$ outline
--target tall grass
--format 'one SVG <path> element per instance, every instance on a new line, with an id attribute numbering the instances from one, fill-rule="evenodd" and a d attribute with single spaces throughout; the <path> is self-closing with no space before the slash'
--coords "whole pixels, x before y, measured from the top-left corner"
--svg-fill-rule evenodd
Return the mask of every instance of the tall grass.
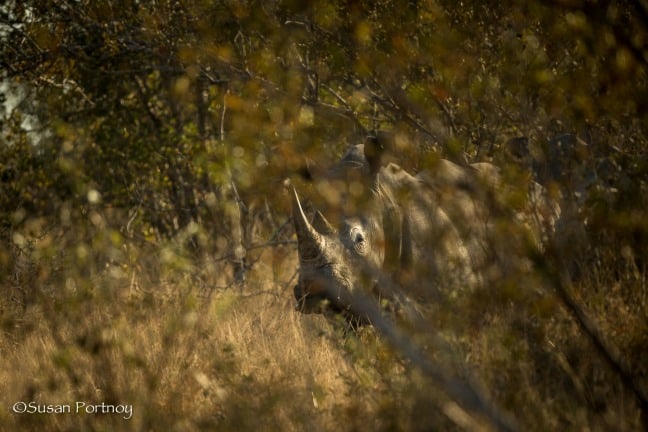
<path id="1" fill-rule="evenodd" d="M 177 245 L 149 246 L 123 256 L 106 267 L 52 269 L 57 260 L 32 259 L 29 265 L 3 282 L 0 393 L 0 430 L 106 431 L 277 430 L 403 430 L 488 429 L 488 423 L 461 408 L 377 337 L 369 326 L 352 333 L 334 320 L 293 312 L 292 288 L 297 252 L 287 247 L 276 249 L 274 259 L 263 249 L 245 284 L 226 287 L 232 275 L 226 265 L 207 256 L 188 259 Z M 472 298 L 452 308 L 436 307 L 427 325 L 436 339 L 416 336 L 429 355 L 459 375 L 478 379 L 497 405 L 514 416 L 525 430 L 637 430 L 642 426 L 636 402 L 602 360 L 549 290 L 533 294 L 492 294 Z M 593 273 L 576 286 L 576 294 L 645 386 L 648 338 L 645 297 L 645 271 L 625 273 L 621 279 L 600 265 L 598 273 Z M 76 403 L 132 406 L 132 417 L 117 413 L 75 413 Z M 15 413 L 14 406 L 19 402 L 56 406 L 71 405 L 71 413 Z M 26 303 L 16 292 L 28 292 L 34 297 Z"/>

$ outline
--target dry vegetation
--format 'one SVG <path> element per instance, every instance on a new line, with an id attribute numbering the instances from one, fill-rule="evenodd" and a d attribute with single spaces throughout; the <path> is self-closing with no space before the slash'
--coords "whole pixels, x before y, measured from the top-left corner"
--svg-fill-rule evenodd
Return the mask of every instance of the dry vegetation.
<path id="1" fill-rule="evenodd" d="M 296 313 L 292 308 L 297 255 L 288 199 L 282 191 L 287 178 L 314 202 L 316 186 L 298 183 L 323 170 L 347 149 L 378 130 L 391 130 L 398 139 L 393 160 L 412 173 L 431 168 L 439 157 L 465 162 L 494 162 L 510 181 L 511 205 L 533 175 L 548 188 L 552 196 L 574 206 L 574 232 L 562 231 L 565 261 L 574 272 L 573 285 L 559 283 L 555 257 L 537 257 L 533 274 L 496 278 L 484 289 L 429 306 L 425 322 L 402 325 L 429 361 L 462 380 L 482 388 L 494 406 L 512 418 L 522 430 L 639 430 L 648 428 L 648 217 L 648 7 L 643 2 L 571 0 L 502 2 L 428 0 L 208 1 L 158 0 L 153 8 L 141 0 L 62 1 L 4 0 L 0 6 L 0 360 L 0 431 L 383 430 L 488 430 L 489 422 L 448 396 L 448 388 L 419 369 L 369 327 L 350 332 L 340 320 Z M 55 409 L 81 402 L 133 409 L 129 420 L 123 414 L 19 413 L 21 401 Z M 234 284 L 235 269 L 247 248 L 247 281 Z M 514 229 L 500 223 L 503 245 Z"/>
<path id="2" fill-rule="evenodd" d="M 132 263 L 90 275 L 91 285 L 69 277 L 62 279 L 78 287 L 59 287 L 57 294 L 40 292 L 38 300 L 22 306 L 5 295 L 2 300 L 3 332 L 0 348 L 4 364 L 0 380 L 0 430 L 353 430 L 484 429 L 488 423 L 464 411 L 445 395 L 443 389 L 427 380 L 381 341 L 370 327 L 347 333 L 342 325 L 319 316 L 303 316 L 293 311 L 292 286 L 296 252 L 285 246 L 273 256 L 265 250 L 243 286 L 214 290 L 231 279 L 228 268 L 205 257 L 200 267 L 183 263 L 182 270 L 162 271 L 161 252 L 148 249 L 146 264 Z M 479 378 L 496 403 L 511 413 L 525 429 L 638 430 L 641 426 L 637 404 L 553 295 L 547 292 L 531 300 L 525 295 L 503 308 L 501 300 L 471 299 L 477 304 L 458 306 L 464 310 L 436 308 L 429 332 L 441 337 L 427 351 L 433 359 L 457 372 Z M 645 384 L 646 366 L 645 273 L 625 274 L 625 280 L 610 287 L 594 273 L 577 288 L 596 292 L 584 302 L 605 335 L 613 339 L 638 378 Z M 132 418 L 125 420 L 122 414 L 16 414 L 11 407 L 19 401 L 58 405 L 79 402 L 133 405 Z"/>
<path id="3" fill-rule="evenodd" d="M 367 355 L 355 337 L 346 341 L 321 317 L 302 317 L 292 310 L 292 298 L 285 280 L 274 282 L 267 277 L 268 268 L 259 268 L 244 287 L 215 292 L 198 286 L 211 287 L 221 282 L 223 266 L 212 266 L 201 272 L 170 275 L 153 284 L 155 269 L 141 269 L 114 277 L 107 274 L 82 296 L 73 295 L 27 306 L 26 310 L 10 317 L 11 303 L 5 298 L 3 305 L 3 335 L 1 350 L 5 366 L 0 377 L 2 399 L 0 417 L 1 430 L 201 430 L 205 428 L 223 430 L 326 430 L 339 428 L 341 418 L 353 419 L 352 409 L 362 413 L 361 425 L 377 408 L 370 391 L 377 386 L 378 372 L 348 359 Z M 58 405 L 84 402 L 133 405 L 133 417 L 125 421 L 120 414 L 15 414 L 11 405 L 20 401 Z M 291 256 L 286 265 L 294 272 L 295 264 Z M 100 292 L 100 286 L 111 286 L 111 293 Z M 364 358 L 368 366 L 377 360 Z"/>

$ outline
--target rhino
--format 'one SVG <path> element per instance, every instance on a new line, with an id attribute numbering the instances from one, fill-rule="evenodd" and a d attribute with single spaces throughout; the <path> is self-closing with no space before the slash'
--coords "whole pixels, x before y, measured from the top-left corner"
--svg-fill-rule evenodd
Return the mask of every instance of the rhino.
<path id="1" fill-rule="evenodd" d="M 408 305 L 423 304 L 483 286 L 491 278 L 513 268 L 523 267 L 522 260 L 513 260 L 513 248 L 520 251 L 530 244 L 540 246 L 550 234 L 561 210 L 550 202 L 542 187 L 533 181 L 528 181 L 528 188 L 521 198 L 517 189 L 503 187 L 499 169 L 488 163 L 461 165 L 441 158 L 431 169 L 412 175 L 394 163 L 382 164 L 390 140 L 383 134 L 367 138 L 364 144 L 353 145 L 316 187 L 325 196 L 324 213 L 319 209 L 309 218 L 295 189 L 292 190 L 292 213 L 298 243 L 299 278 L 294 290 L 296 309 L 304 313 L 341 313 L 362 321 L 362 313 L 351 308 L 354 293 L 369 294 L 397 310 L 410 310 Z M 501 219 L 523 227 L 520 235 L 508 235 L 509 224 L 501 224 Z M 336 222 L 331 223 L 325 213 Z"/>

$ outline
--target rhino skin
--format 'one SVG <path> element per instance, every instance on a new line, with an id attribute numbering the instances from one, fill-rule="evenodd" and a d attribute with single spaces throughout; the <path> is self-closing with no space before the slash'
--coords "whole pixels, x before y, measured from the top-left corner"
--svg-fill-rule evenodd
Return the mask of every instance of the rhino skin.
<path id="1" fill-rule="evenodd" d="M 530 242 L 539 246 L 550 234 L 561 210 L 548 200 L 542 187 L 531 180 L 525 197 L 505 215 L 511 223 L 526 227 L 523 237 L 514 242 L 503 229 L 496 214 L 502 212 L 502 206 L 494 205 L 499 195 L 507 193 L 507 188 L 503 187 L 498 168 L 488 163 L 479 163 L 463 167 L 442 158 L 432 169 L 413 176 L 394 163 L 382 166 L 385 143 L 382 137 L 369 137 L 365 143 L 353 146 L 328 173 L 318 187 L 328 198 L 327 214 L 336 220 L 332 225 L 318 209 L 310 222 L 306 215 L 296 192 L 293 188 L 292 203 L 293 219 L 298 242 L 299 280 L 293 292 L 297 301 L 296 309 L 304 313 L 344 312 L 361 319 L 357 311 L 349 310 L 354 292 L 361 290 L 399 308 L 412 303 L 425 303 L 433 301 L 441 295 L 452 295 L 484 285 L 494 274 L 499 275 L 511 268 L 519 268 L 523 260 L 515 259 L 513 248 L 520 250 Z"/>

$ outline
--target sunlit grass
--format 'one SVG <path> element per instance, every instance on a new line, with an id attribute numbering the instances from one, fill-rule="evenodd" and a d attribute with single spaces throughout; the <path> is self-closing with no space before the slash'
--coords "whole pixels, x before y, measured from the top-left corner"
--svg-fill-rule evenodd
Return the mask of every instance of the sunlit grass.
<path id="1" fill-rule="evenodd" d="M 72 293 L 63 289 L 43 295 L 23 309 L 6 298 L 2 300 L 3 328 L 0 350 L 4 367 L 0 373 L 0 430 L 414 430 L 420 427 L 482 429 L 487 423 L 448 400 L 443 390 L 428 381 L 387 347 L 369 327 L 350 334 L 342 326 L 317 315 L 300 315 L 293 310 L 292 288 L 296 254 L 287 250 L 280 269 L 273 269 L 269 257 L 260 257 L 244 285 L 225 288 L 230 272 L 224 263 L 191 266 L 181 271 L 160 271 L 154 258 L 147 261 L 150 267 L 132 266 L 130 271 L 100 273 L 77 283 L 78 289 Z M 447 308 L 435 307 L 428 334 L 415 335 L 431 357 L 461 375 L 477 378 L 498 406 L 514 415 L 522 426 L 535 430 L 559 429 L 632 430 L 641 425 L 636 405 L 549 291 L 541 295 L 511 298 L 469 299 Z M 613 338 L 639 376 L 644 378 L 645 335 L 637 308 L 613 293 L 622 291 L 620 287 L 600 288 L 587 300 L 605 334 Z M 116 413 L 17 414 L 12 407 L 20 401 L 42 405 L 71 405 L 74 412 L 76 402 L 132 407 L 132 418 Z M 593 290 L 591 279 L 577 287 L 581 296 Z M 437 345 L 431 335 L 439 336 L 444 343 Z"/>

